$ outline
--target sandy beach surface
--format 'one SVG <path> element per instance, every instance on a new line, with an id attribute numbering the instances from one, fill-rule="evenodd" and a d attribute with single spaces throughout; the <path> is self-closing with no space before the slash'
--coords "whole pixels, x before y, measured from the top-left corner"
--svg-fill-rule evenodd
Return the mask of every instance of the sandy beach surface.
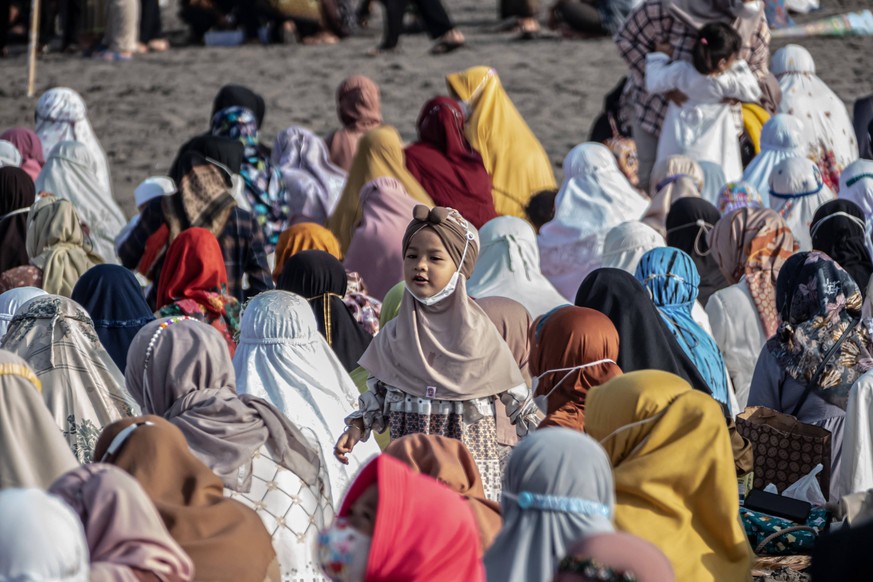
<path id="1" fill-rule="evenodd" d="M 261 138 L 271 143 L 276 133 L 292 125 L 305 126 L 323 135 L 337 126 L 334 99 L 335 88 L 344 77 L 359 73 L 368 75 L 381 85 L 385 123 L 395 125 L 406 140 L 415 139 L 415 122 L 421 106 L 429 97 L 446 92 L 445 75 L 474 65 L 495 66 L 509 94 L 547 150 L 560 176 L 561 162 L 571 147 L 586 140 L 592 121 L 600 111 L 603 97 L 627 71 L 611 39 L 570 41 L 551 36 L 528 42 L 514 41 L 511 34 L 490 32 L 497 22 L 497 3 L 448 0 L 449 12 L 467 37 L 468 46 L 448 56 L 434 57 L 426 54 L 431 42 L 423 35 L 403 36 L 399 53 L 372 58 L 365 52 L 378 43 L 382 28 L 377 16 L 368 29 L 336 46 L 249 46 L 230 48 L 178 47 L 167 53 L 141 56 L 128 63 L 102 63 L 71 56 L 49 55 L 39 60 L 37 95 L 53 86 L 68 86 L 80 92 L 88 104 L 90 119 L 110 161 L 115 194 L 128 215 L 134 212 L 133 189 L 146 176 L 166 173 L 180 144 L 207 129 L 213 96 L 224 83 L 247 84 L 265 97 L 268 109 Z M 812 52 L 820 75 L 850 107 L 857 97 L 873 93 L 873 74 L 866 64 L 873 53 L 873 37 L 804 39 L 801 43 Z M 0 88 L 0 128 L 32 124 L 36 99 L 26 98 L 26 58 L 21 47 L 13 47 L 13 56 L 0 62 L 4 82 Z M 822 0 L 822 10 L 814 18 L 870 7 L 870 0 Z M 168 19 L 169 29 L 179 29 L 176 19 Z M 786 43 L 774 42 L 773 51 Z"/>

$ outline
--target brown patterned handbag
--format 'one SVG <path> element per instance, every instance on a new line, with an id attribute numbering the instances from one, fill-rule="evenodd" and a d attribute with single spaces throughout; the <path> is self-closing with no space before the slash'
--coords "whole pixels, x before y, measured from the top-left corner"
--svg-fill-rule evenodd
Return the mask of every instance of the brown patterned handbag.
<path id="1" fill-rule="evenodd" d="M 827 498 L 830 484 L 831 454 L 831 433 L 826 429 L 798 421 L 795 417 L 764 407 L 748 407 L 736 419 L 737 429 L 740 434 L 751 442 L 754 455 L 754 489 L 762 489 L 769 483 L 774 483 L 780 493 L 786 488 L 811 471 L 820 462 L 824 468 L 817 476 L 822 491 Z"/>

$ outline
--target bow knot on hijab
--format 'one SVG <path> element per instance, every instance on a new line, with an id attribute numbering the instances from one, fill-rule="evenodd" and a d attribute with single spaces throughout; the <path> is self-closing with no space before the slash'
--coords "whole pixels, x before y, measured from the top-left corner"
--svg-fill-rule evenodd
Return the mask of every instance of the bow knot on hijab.
<path id="1" fill-rule="evenodd" d="M 470 277 L 475 266 L 479 250 L 478 234 L 474 231 L 471 225 L 455 210 L 450 208 L 438 207 L 431 209 L 424 205 L 417 205 L 413 210 L 413 219 L 408 226 L 402 240 L 404 255 L 414 235 L 425 228 L 431 228 L 439 237 L 456 266 L 466 278 Z"/>

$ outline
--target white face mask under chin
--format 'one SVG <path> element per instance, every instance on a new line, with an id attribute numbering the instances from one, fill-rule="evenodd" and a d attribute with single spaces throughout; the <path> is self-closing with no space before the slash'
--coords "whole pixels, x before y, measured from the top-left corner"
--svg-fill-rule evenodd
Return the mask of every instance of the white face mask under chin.
<path id="1" fill-rule="evenodd" d="M 547 394 L 538 396 L 534 398 L 534 402 L 540 411 L 545 414 L 548 414 L 548 398 L 565 380 L 571 376 L 574 371 L 591 367 L 602 364 L 609 363 L 616 364 L 612 359 L 602 359 L 596 361 L 573 367 L 548 370 L 533 378 L 531 390 L 532 394 L 536 392 L 541 378 L 554 373 L 565 371 L 567 372 L 551 389 Z"/>
<path id="2" fill-rule="evenodd" d="M 734 14 L 737 18 L 753 18 L 761 12 L 762 8 L 760 0 L 756 0 L 755 2 L 747 3 L 742 3 L 735 7 Z"/>

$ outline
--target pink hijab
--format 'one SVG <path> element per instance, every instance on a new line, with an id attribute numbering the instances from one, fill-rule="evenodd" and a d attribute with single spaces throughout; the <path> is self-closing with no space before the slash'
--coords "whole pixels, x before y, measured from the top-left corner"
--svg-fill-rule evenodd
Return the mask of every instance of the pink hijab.
<path id="1" fill-rule="evenodd" d="M 40 139 L 35 132 L 27 128 L 12 128 L 0 134 L 0 139 L 11 142 L 18 150 L 22 158 L 21 169 L 25 171 L 31 178 L 35 182 L 45 162 L 42 144 Z"/>
<path id="2" fill-rule="evenodd" d="M 362 219 L 354 232 L 344 263 L 345 268 L 359 273 L 366 282 L 371 296 L 381 300 L 394 285 L 403 280 L 403 266 L 402 239 L 414 207 L 419 203 L 409 196 L 402 184 L 394 178 L 382 177 L 371 181 L 364 185 L 360 193 L 360 202 L 362 210 Z"/>
<path id="3" fill-rule="evenodd" d="M 84 526 L 91 560 L 91 579 L 119 582 L 139 578 L 144 574 L 163 580 L 188 581 L 195 579 L 193 561 L 170 535 L 155 507 L 136 479 L 123 470 L 113 465 L 99 463 L 81 466 L 64 474 L 52 485 L 50 492 L 60 497 L 78 514 Z"/>
<path id="4" fill-rule="evenodd" d="M 380 93 L 378 86 L 368 77 L 360 75 L 355 75 L 342 82 L 338 88 L 336 97 L 338 116 L 344 127 L 334 132 L 327 137 L 326 142 L 329 148 L 331 161 L 342 169 L 349 171 L 357 149 L 358 141 L 364 133 L 382 124 Z"/>

